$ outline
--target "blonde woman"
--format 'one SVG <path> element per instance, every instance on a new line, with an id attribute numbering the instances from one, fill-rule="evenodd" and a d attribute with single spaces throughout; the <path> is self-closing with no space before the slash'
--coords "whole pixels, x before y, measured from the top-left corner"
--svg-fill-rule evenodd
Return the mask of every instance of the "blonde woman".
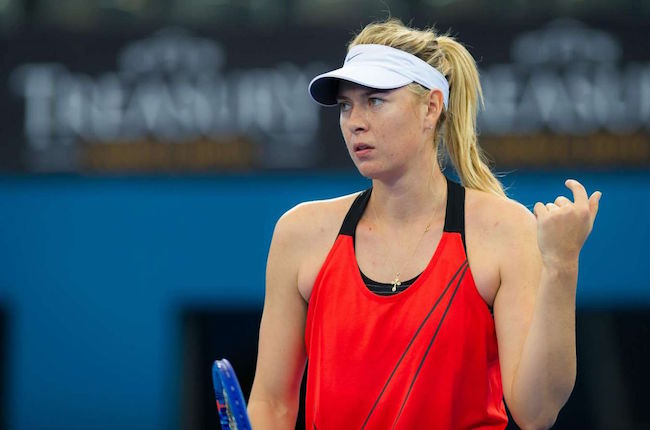
<path id="1" fill-rule="evenodd" d="M 295 428 L 300 383 L 307 362 L 306 429 L 503 429 L 507 425 L 504 398 L 516 423 L 524 429 L 550 428 L 573 389 L 576 373 L 575 328 L 575 301 L 579 253 L 596 217 L 600 192 L 588 196 L 580 182 L 567 180 L 573 199 L 560 196 L 553 203 L 536 203 L 533 213 L 505 196 L 501 185 L 483 161 L 474 128 L 481 91 L 475 61 L 462 45 L 450 37 L 410 28 L 395 20 L 367 25 L 352 41 L 343 67 L 314 78 L 309 91 L 318 104 L 340 106 L 340 126 L 349 154 L 361 174 L 373 180 L 370 190 L 330 200 L 303 203 L 284 214 L 276 225 L 268 257 L 266 296 L 261 326 L 256 374 L 248 406 L 255 430 Z M 439 163 L 443 145 L 459 175 L 462 185 L 445 178 Z"/>

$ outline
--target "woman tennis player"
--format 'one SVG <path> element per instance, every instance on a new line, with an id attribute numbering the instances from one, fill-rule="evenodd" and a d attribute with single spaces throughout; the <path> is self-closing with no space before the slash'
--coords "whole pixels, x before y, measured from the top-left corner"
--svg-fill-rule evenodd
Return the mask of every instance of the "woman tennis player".
<path id="1" fill-rule="evenodd" d="M 501 185 L 483 161 L 474 126 L 481 92 L 475 61 L 463 46 L 450 37 L 406 27 L 395 19 L 368 25 L 352 41 L 343 67 L 317 77 L 310 83 L 310 95 L 321 105 L 340 107 L 340 126 L 349 154 L 361 174 L 373 180 L 371 190 L 334 199 L 301 204 L 284 214 L 276 224 L 268 259 L 266 295 L 261 325 L 257 369 L 248 408 L 254 430 L 295 428 L 300 385 L 307 360 L 306 429 L 504 429 L 507 423 L 504 400 L 521 429 L 550 428 L 572 391 L 576 375 L 575 306 L 579 254 L 595 220 L 601 192 L 589 195 L 576 180 L 566 180 L 572 199 L 561 196 L 551 203 L 536 203 L 533 213 L 505 196 Z M 446 149 L 463 185 L 448 180 L 441 171 L 440 156 Z"/>

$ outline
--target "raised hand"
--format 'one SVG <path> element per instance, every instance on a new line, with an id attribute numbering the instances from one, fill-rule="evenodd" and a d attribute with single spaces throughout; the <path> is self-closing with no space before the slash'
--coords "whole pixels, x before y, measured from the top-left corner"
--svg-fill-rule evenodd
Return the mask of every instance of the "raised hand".
<path id="1" fill-rule="evenodd" d="M 558 196 L 553 203 L 536 203 L 534 207 L 534 213 L 537 219 L 537 233 L 538 243 L 542 258 L 543 264 L 557 266 L 576 265 L 581 248 L 591 231 L 598 211 L 599 203 L 602 194 L 599 190 L 588 196 L 584 186 L 576 180 L 570 179 L 564 183 L 573 193 L 573 202 L 563 196 Z"/>

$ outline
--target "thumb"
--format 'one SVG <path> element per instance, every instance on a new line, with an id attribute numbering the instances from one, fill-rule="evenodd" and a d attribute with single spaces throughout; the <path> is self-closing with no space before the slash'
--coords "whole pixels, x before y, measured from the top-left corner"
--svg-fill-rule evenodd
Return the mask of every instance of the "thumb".
<path id="1" fill-rule="evenodd" d="M 597 214 L 599 208 L 599 204 L 602 194 L 600 191 L 595 191 L 589 198 L 589 210 L 591 215 L 592 223 L 595 218 Z"/>

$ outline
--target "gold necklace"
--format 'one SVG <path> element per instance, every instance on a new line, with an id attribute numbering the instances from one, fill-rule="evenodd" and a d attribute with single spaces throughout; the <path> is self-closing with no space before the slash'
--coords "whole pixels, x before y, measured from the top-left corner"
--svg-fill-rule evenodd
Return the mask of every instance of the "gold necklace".
<path id="1" fill-rule="evenodd" d="M 400 274 L 411 260 L 412 260 L 424 236 L 429 230 L 435 216 L 436 212 L 435 209 L 431 218 L 426 226 L 417 243 L 410 257 L 405 261 L 400 270 L 395 270 L 395 266 L 393 260 L 388 259 L 392 268 L 395 273 L 395 277 L 391 283 L 392 285 L 391 291 L 394 292 L 396 291 L 397 287 L 401 285 Z M 376 224 L 379 225 L 378 221 L 379 221 L 374 205 L 371 205 L 375 218 Z"/>

